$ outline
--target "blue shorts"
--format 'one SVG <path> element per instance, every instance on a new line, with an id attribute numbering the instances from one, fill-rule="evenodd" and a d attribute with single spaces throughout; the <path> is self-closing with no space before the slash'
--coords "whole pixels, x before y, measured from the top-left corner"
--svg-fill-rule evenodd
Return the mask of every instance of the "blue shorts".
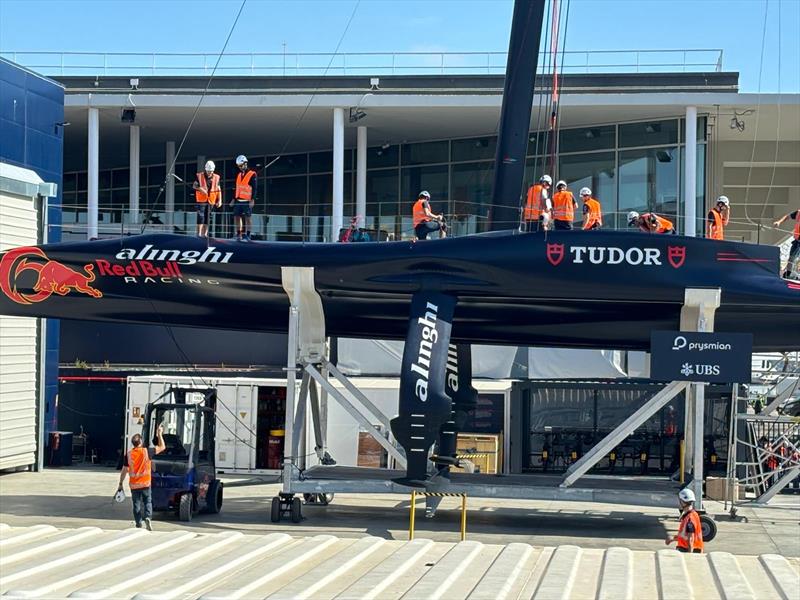
<path id="1" fill-rule="evenodd" d="M 252 214 L 252 210 L 249 201 L 236 201 L 233 208 L 233 213 L 234 217 L 250 217 Z"/>

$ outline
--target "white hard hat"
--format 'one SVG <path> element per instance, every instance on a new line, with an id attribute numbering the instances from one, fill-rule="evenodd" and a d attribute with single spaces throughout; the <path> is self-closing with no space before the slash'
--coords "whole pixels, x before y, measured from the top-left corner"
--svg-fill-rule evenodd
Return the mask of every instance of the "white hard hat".
<path id="1" fill-rule="evenodd" d="M 544 174 L 546 175 L 542 175 L 539 182 L 551 184 L 552 186 L 552 178 L 548 175 Z"/>
<path id="2" fill-rule="evenodd" d="M 679 492 L 678 496 L 680 500 L 686 503 L 694 503 L 696 500 L 694 492 L 688 488 L 684 488 Z"/>
<path id="3" fill-rule="evenodd" d="M 726 206 L 730 206 L 730 202 L 727 196 L 722 195 L 717 198 L 717 203 L 721 203 L 725 205 Z"/>
<path id="4" fill-rule="evenodd" d="M 591 196 L 592 192 L 590 188 L 586 187 L 582 187 L 584 188 L 581 188 L 579 195 L 583 196 L 586 195 Z"/>
<path id="5" fill-rule="evenodd" d="M 238 155 L 235 160 L 236 165 L 239 166 L 248 162 L 248 160 L 246 156 L 242 155 Z"/>
<path id="6" fill-rule="evenodd" d="M 424 197 L 428 199 L 432 198 L 431 197 L 430 193 L 427 191 L 421 191 L 418 196 L 419 197 Z"/>
<path id="7" fill-rule="evenodd" d="M 627 216 L 629 224 L 636 220 L 638 220 L 640 216 L 638 212 L 634 211 L 630 211 Z"/>
<path id="8" fill-rule="evenodd" d="M 125 494 L 123 489 L 118 489 L 114 496 L 114 500 L 116 503 L 120 503 L 124 502 L 125 498 Z"/>
<path id="9" fill-rule="evenodd" d="M 215 169 L 215 163 L 210 160 L 205 163 L 205 167 L 204 167 L 206 172 L 213 172 Z"/>
<path id="10" fill-rule="evenodd" d="M 563 180 L 559 180 L 556 185 L 557 188 L 561 186 L 567 187 L 567 183 Z"/>

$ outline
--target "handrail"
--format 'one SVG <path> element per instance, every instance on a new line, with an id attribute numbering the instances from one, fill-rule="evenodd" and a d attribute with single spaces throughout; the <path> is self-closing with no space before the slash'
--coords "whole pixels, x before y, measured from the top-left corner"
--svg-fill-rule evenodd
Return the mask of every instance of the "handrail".
<path id="1" fill-rule="evenodd" d="M 501 51 L 429 52 L 421 51 L 402 51 L 398 52 L 351 52 L 334 54 L 322 52 L 227 52 L 216 71 L 221 73 L 250 74 L 312 75 L 325 73 L 345 75 L 363 73 L 388 74 L 439 73 L 503 74 L 508 53 Z M 0 56 L 46 75 L 179 75 L 207 75 L 218 57 L 215 53 L 183 52 L 168 53 L 144 52 L 20 51 L 0 51 Z M 723 49 L 688 48 L 675 49 L 565 50 L 562 72 L 585 73 L 620 72 L 647 72 L 651 70 L 678 69 L 684 72 L 712 71 L 721 72 L 723 68 Z M 603 57 L 602 62 L 593 62 L 592 57 Z M 609 57 L 620 56 L 617 62 Z M 543 54 L 540 63 L 546 59 Z"/>

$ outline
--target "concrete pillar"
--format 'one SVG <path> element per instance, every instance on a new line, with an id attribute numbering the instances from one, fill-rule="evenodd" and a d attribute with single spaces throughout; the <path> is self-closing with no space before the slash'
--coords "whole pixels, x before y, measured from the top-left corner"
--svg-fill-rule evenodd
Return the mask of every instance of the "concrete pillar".
<path id="1" fill-rule="evenodd" d="M 343 204 L 344 182 L 344 108 L 334 108 L 333 119 L 333 182 L 332 205 L 331 236 L 329 241 L 336 242 L 338 239 L 339 232 L 343 225 Z"/>
<path id="2" fill-rule="evenodd" d="M 165 198 L 166 224 L 172 225 L 173 221 L 175 205 L 175 180 L 173 176 L 174 172 L 175 152 L 175 141 L 166 141 L 166 167 L 167 171 L 166 175 Z M 168 231 L 171 233 L 171 229 Z"/>
<path id="3" fill-rule="evenodd" d="M 99 183 L 99 110 L 96 108 L 88 108 L 88 130 L 87 177 L 88 181 L 87 188 L 88 205 L 87 224 L 87 239 L 98 238 L 98 205 Z"/>
<path id="4" fill-rule="evenodd" d="M 696 191 L 697 183 L 696 179 L 697 117 L 697 108 L 693 106 L 686 106 L 684 141 L 685 141 L 684 156 L 684 233 L 688 236 L 695 237 L 698 224 L 696 206 Z"/>
<path id="5" fill-rule="evenodd" d="M 367 207 L 366 206 L 366 186 L 367 164 L 367 126 L 359 126 L 357 129 L 357 153 L 356 176 L 356 214 L 364 218 L 363 224 L 366 222 Z"/>
<path id="6" fill-rule="evenodd" d="M 131 124 L 129 134 L 130 139 L 129 154 L 129 220 L 132 225 L 138 223 L 139 211 L 140 183 L 140 127 Z"/>

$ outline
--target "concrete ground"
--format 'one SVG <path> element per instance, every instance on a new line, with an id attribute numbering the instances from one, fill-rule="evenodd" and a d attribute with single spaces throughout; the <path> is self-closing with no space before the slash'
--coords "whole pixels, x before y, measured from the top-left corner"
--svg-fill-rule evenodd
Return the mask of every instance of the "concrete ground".
<path id="1" fill-rule="evenodd" d="M 574 502 L 516 501 L 468 498 L 467 538 L 489 544 L 523 542 L 539 546 L 576 545 L 585 548 L 625 547 L 634 550 L 656 550 L 664 548 L 664 536 L 677 530 L 677 512 L 657 508 Z M 274 525 L 269 518 L 270 500 L 279 490 L 279 484 L 242 479 L 224 478 L 226 484 L 223 509 L 219 515 L 197 515 L 191 523 L 181 523 L 170 513 L 156 513 L 154 526 L 158 531 L 187 530 L 212 533 L 231 530 L 257 534 L 282 532 L 297 536 L 307 536 L 325 533 L 343 537 L 361 537 L 368 535 L 397 540 L 407 539 L 409 498 L 396 495 L 337 495 L 330 506 L 303 506 L 304 521 L 296 525 L 286 520 Z M 94 526 L 106 529 L 124 529 L 132 526 L 130 499 L 119 505 L 111 501 L 118 481 L 118 472 L 104 467 L 72 467 L 46 470 L 40 473 L 19 472 L 0 475 L 0 522 L 15 526 L 46 524 L 64 528 Z M 707 549 L 750 555 L 773 553 L 793 557 L 800 557 L 800 496 L 778 496 L 770 508 L 739 508 L 740 521 L 731 521 L 720 503 L 708 502 L 706 508 L 718 521 L 719 534 Z M 457 541 L 459 526 L 458 498 L 445 498 L 435 519 L 424 519 L 421 500 L 417 521 L 417 536 L 440 541 Z"/>

